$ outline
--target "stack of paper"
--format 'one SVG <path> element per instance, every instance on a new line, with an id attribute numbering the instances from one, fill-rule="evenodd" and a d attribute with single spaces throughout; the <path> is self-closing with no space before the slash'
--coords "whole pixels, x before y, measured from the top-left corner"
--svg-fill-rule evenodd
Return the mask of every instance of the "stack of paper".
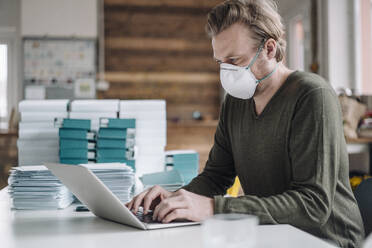
<path id="1" fill-rule="evenodd" d="M 176 170 L 173 170 L 169 171 L 159 172 L 155 173 L 145 174 L 140 178 L 143 184 L 145 189 L 151 187 L 155 185 L 158 185 L 169 191 L 175 191 L 180 188 L 184 185 L 184 181 L 182 177 L 178 171 Z"/>
<path id="2" fill-rule="evenodd" d="M 122 100 L 120 103 L 120 109 L 119 118 L 136 118 L 136 144 L 138 151 L 136 158 L 136 173 L 140 176 L 144 174 L 164 171 L 164 151 L 166 144 L 166 102 L 163 100 Z"/>
<path id="3" fill-rule="evenodd" d="M 135 145 L 136 119 L 123 119 L 101 118 L 100 121 L 100 127 L 97 138 L 97 163 L 120 162 L 125 163 L 135 169 Z"/>
<path id="4" fill-rule="evenodd" d="M 123 163 L 98 163 L 94 164 L 81 164 L 91 170 L 119 199 L 124 203 L 128 202 L 131 198 L 131 194 L 133 187 L 135 183 L 135 176 L 132 168 Z"/>
<path id="5" fill-rule="evenodd" d="M 176 170 L 181 174 L 184 180 L 185 184 L 188 184 L 192 179 L 198 175 L 199 161 L 199 155 L 196 151 L 192 150 L 174 150 L 170 151 L 165 151 L 166 157 L 166 164 L 167 170 L 171 169 Z"/>
<path id="6" fill-rule="evenodd" d="M 44 166 L 24 166 L 22 167 L 14 167 L 11 171 L 8 181 L 9 185 L 9 193 L 11 197 L 12 208 L 17 209 L 60 209 L 69 206 L 73 201 L 73 196 L 63 184 Z"/>
<path id="7" fill-rule="evenodd" d="M 96 157 L 96 153 L 95 132 L 90 132 L 91 124 L 91 120 L 71 119 L 64 119 L 56 119 L 56 124 L 59 128 L 59 144 L 60 148 L 59 152 L 60 162 L 66 164 L 78 164 L 82 163 L 95 162 Z"/>
<path id="8" fill-rule="evenodd" d="M 58 140 L 58 128 L 54 127 L 54 119 L 58 117 L 61 118 L 68 118 L 68 108 L 69 100 L 24 100 L 19 103 L 19 109 L 21 116 L 21 121 L 19 124 L 18 153 L 18 159 L 19 165 L 30 165 L 41 164 L 45 162 L 58 162 L 59 158 L 58 153 L 59 149 Z"/>
<path id="9" fill-rule="evenodd" d="M 118 113 L 119 109 L 119 100 L 75 100 L 71 102 L 71 107 L 70 118 L 77 119 L 87 119 L 91 120 L 91 131 L 98 131 L 99 127 L 99 118 L 117 118 Z"/>

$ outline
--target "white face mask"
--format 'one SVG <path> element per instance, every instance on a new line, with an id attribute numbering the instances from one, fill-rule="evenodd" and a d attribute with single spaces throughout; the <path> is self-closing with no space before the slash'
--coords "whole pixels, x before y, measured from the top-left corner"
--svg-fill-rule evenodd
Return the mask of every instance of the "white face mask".
<path id="1" fill-rule="evenodd" d="M 258 83 L 270 77 L 274 73 L 277 68 L 278 63 L 272 72 L 271 72 L 263 78 L 258 80 L 251 71 L 251 67 L 254 63 L 259 55 L 261 51 L 263 46 L 261 45 L 255 56 L 251 62 L 247 67 L 242 67 L 230 64 L 224 63 L 220 63 L 220 78 L 222 86 L 228 94 L 234 97 L 242 99 L 248 99 L 252 98 L 255 92 Z"/>

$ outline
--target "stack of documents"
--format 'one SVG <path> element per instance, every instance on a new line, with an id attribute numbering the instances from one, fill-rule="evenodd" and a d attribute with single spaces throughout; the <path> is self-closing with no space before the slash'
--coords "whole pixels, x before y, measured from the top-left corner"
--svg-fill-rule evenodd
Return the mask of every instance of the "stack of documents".
<path id="1" fill-rule="evenodd" d="M 58 162 L 59 158 L 58 151 L 59 151 L 58 130 L 54 125 L 54 118 L 68 118 L 68 108 L 69 100 L 24 100 L 19 103 L 19 109 L 21 117 L 21 121 L 19 124 L 19 137 L 17 142 L 18 150 L 18 159 L 19 165 L 34 165 L 41 164 L 45 162 Z"/>
<path id="2" fill-rule="evenodd" d="M 119 109 L 119 100 L 75 100 L 71 102 L 71 107 L 70 118 L 77 119 L 87 119 L 91 120 L 91 131 L 98 131 L 99 127 L 99 118 L 117 118 L 118 113 Z"/>
<path id="3" fill-rule="evenodd" d="M 198 175 L 199 161 L 199 155 L 196 151 L 192 150 L 174 150 L 170 151 L 165 151 L 166 157 L 166 164 L 167 170 L 174 169 L 178 171 L 181 175 L 184 180 L 185 184 L 188 184 L 192 179 Z"/>
<path id="4" fill-rule="evenodd" d="M 180 188 L 184 185 L 184 181 L 182 177 L 178 171 L 176 170 L 172 170 L 168 171 L 160 172 L 155 173 L 145 174 L 140 178 L 143 184 L 145 189 L 151 187 L 155 185 L 158 185 L 169 191 L 175 191 Z"/>
<path id="5" fill-rule="evenodd" d="M 140 176 L 144 174 L 164 171 L 164 151 L 166 144 L 166 102 L 163 100 L 122 100 L 120 103 L 120 109 L 119 118 L 132 118 L 136 119 L 136 144 L 138 151 L 136 158 L 136 173 Z"/>
<path id="6" fill-rule="evenodd" d="M 135 143 L 136 123 L 136 119 L 122 119 L 104 118 L 100 118 L 100 127 L 98 132 L 97 141 L 97 162 L 99 163 L 120 162 L 125 163 L 135 169 Z"/>
<path id="7" fill-rule="evenodd" d="M 78 164 L 82 163 L 95 162 L 96 157 L 96 153 L 95 132 L 90 131 L 91 125 L 91 121 L 82 119 L 56 119 L 56 124 L 59 128 L 59 144 L 60 148 L 59 152 L 60 162 L 66 164 Z"/>
<path id="8" fill-rule="evenodd" d="M 128 202 L 131 198 L 131 194 L 133 187 L 135 183 L 135 176 L 132 168 L 123 163 L 98 163 L 94 164 L 81 164 L 91 170 L 119 199 L 124 203 Z"/>
<path id="9" fill-rule="evenodd" d="M 19 167 L 14 167 L 11 171 L 8 181 L 9 185 L 9 193 L 11 198 L 12 208 L 17 209 L 28 209 L 32 210 L 43 209 L 60 209 L 69 206 L 73 201 L 73 196 L 63 184 L 44 166 L 23 166 Z"/>

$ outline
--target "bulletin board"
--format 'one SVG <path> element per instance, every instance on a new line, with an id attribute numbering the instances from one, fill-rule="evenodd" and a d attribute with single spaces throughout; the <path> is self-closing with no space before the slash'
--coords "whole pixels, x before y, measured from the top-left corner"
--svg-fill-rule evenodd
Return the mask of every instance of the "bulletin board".
<path id="1" fill-rule="evenodd" d="M 25 85 L 38 85 L 59 87 L 72 89 L 75 81 L 82 78 L 87 79 L 96 79 L 96 40 L 92 39 L 75 39 L 25 38 L 23 41 L 24 77 Z"/>

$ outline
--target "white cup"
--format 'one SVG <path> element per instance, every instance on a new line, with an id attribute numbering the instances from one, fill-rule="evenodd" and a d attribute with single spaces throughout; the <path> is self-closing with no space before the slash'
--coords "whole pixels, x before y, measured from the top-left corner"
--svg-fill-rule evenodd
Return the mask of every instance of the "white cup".
<path id="1" fill-rule="evenodd" d="M 218 214 L 206 220 L 202 224 L 202 229 L 203 247 L 206 248 L 241 248 L 239 247 L 249 248 L 254 247 L 256 243 L 256 232 L 259 221 L 257 217 L 252 215 L 240 214 L 235 214 Z"/>

